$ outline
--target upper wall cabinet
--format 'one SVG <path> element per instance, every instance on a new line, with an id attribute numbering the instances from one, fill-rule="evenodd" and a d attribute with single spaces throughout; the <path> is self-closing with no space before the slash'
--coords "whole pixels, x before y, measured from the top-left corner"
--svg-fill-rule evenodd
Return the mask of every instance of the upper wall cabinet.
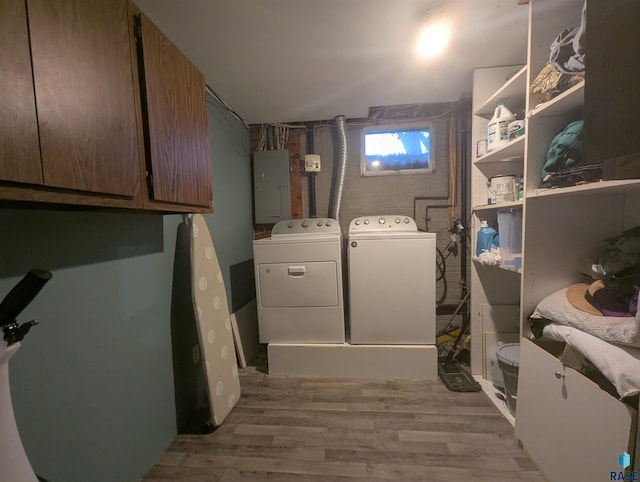
<path id="1" fill-rule="evenodd" d="M 211 182 L 204 77 L 150 23 L 143 28 L 156 43 L 145 39 L 144 62 L 139 58 L 134 37 L 134 19 L 137 9 L 127 0 L 1 0 L 0 5 L 0 35 L 3 47 L 0 52 L 0 88 L 11 95 L 0 95 L 0 200 L 34 202 L 52 204 L 97 206 L 168 212 L 201 212 L 212 210 Z M 138 71 L 145 63 L 148 67 L 146 74 Z"/>
<path id="2" fill-rule="evenodd" d="M 143 94 L 142 112 L 145 123 L 145 144 L 147 148 L 147 168 L 150 176 L 149 193 L 154 201 L 205 206 L 210 206 L 212 198 L 211 183 L 202 181 L 211 179 L 206 102 L 206 87 L 204 76 L 144 14 L 137 12 L 135 16 L 135 26 L 141 88 Z"/>
<path id="3" fill-rule="evenodd" d="M 104 202 L 94 194 L 108 195 L 103 204 L 135 207 L 141 179 L 127 6 L 125 0 L 116 1 L 102 0 L 87 2 L 77 1 L 7 0 L 0 3 L 3 43 L 0 59 L 2 88 L 8 95 L 2 96 L 0 117 L 3 129 L 0 169 L 0 180 L 26 184 L 8 184 L 0 186 L 0 196 L 4 199 L 49 202 L 99 204 Z"/>
<path id="4" fill-rule="evenodd" d="M 137 191 L 140 177 L 130 45 L 127 23 L 127 6 L 124 0 L 114 1 L 108 0 L 74 1 L 27 0 L 34 80 L 40 138 L 44 185 L 69 189 L 133 197 Z"/>
<path id="5" fill-rule="evenodd" d="M 0 1 L 0 76 L 0 84 L 4 93 L 0 97 L 0 179 L 25 183 L 42 184 L 42 173 L 39 146 L 32 72 L 29 50 L 29 42 L 25 1 L 8 1 Z"/>

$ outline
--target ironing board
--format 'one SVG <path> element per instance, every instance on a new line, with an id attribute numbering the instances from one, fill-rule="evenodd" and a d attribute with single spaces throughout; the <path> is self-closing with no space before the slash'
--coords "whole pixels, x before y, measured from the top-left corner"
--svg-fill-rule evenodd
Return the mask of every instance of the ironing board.
<path id="1" fill-rule="evenodd" d="M 239 399 L 241 392 L 230 316 L 224 282 L 209 229 L 204 218 L 197 213 L 190 218 L 191 238 L 192 293 L 195 313 L 198 324 L 198 329 L 201 351 L 206 375 L 212 424 L 219 427 Z"/>

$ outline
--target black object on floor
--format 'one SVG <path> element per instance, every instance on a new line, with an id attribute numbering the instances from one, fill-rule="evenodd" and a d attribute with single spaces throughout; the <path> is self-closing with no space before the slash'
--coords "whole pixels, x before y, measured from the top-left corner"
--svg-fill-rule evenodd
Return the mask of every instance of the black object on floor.
<path id="1" fill-rule="evenodd" d="M 466 350 L 458 350 L 463 336 L 467 333 L 470 328 L 470 318 L 466 304 L 469 298 L 469 293 L 464 294 L 456 311 L 460 311 L 462 316 L 462 321 L 456 339 L 448 352 L 438 357 L 438 374 L 441 380 L 449 390 L 457 392 L 476 392 L 481 390 L 480 384 L 474 380 L 472 376 L 465 370 L 460 365 L 459 359 L 468 355 Z"/>
<path id="2" fill-rule="evenodd" d="M 456 360 L 452 359 L 447 355 L 438 358 L 438 374 L 441 380 L 448 389 L 455 392 L 476 392 L 481 390 L 480 384 L 474 380 L 472 376 L 465 370 L 464 370 Z"/>

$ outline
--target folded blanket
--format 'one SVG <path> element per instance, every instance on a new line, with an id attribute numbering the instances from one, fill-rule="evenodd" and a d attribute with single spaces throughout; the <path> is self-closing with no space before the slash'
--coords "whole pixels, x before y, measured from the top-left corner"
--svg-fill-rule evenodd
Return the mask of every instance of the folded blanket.
<path id="1" fill-rule="evenodd" d="M 537 306 L 529 318 L 533 320 L 549 320 L 576 328 L 608 342 L 627 346 L 640 347 L 640 311 L 633 317 L 599 316 L 583 311 L 575 307 L 567 300 L 566 288 L 557 291 L 543 299 Z"/>

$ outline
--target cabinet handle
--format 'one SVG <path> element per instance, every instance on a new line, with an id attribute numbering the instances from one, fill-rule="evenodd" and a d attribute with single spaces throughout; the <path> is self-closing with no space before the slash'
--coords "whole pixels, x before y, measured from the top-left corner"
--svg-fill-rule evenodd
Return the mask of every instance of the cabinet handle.
<path id="1" fill-rule="evenodd" d="M 288 269 L 288 275 L 293 278 L 298 278 L 304 276 L 306 270 L 305 266 L 289 266 Z"/>
<path id="2" fill-rule="evenodd" d="M 563 372 L 557 371 L 554 374 L 557 379 L 563 379 L 565 378 L 565 374 Z"/>

